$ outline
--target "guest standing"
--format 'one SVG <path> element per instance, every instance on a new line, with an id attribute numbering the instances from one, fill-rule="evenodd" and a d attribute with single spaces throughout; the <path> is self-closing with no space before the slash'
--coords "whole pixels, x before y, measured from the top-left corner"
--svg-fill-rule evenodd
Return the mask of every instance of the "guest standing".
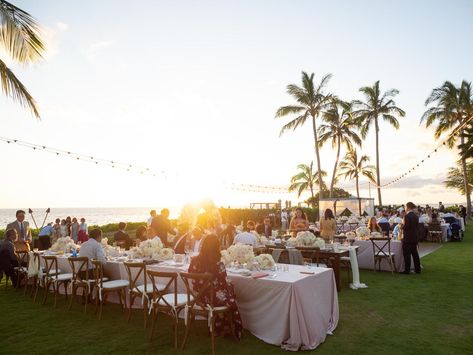
<path id="1" fill-rule="evenodd" d="M 168 240 L 168 234 L 177 235 L 172 228 L 169 219 L 169 210 L 165 208 L 161 210 L 161 214 L 152 219 L 151 228 L 152 237 L 158 236 L 166 247 L 171 247 L 171 243 Z"/>
<path id="2" fill-rule="evenodd" d="M 241 339 L 242 333 L 242 323 L 240 314 L 236 302 L 234 289 L 232 284 L 227 280 L 227 276 L 225 266 L 221 261 L 220 244 L 216 235 L 208 235 L 203 240 L 201 250 L 198 256 L 192 257 L 189 269 L 189 273 L 210 273 L 213 277 L 212 281 L 213 291 L 213 295 L 210 294 L 210 290 L 203 296 L 203 301 L 213 307 L 229 307 L 233 314 L 232 320 L 234 324 L 229 324 L 229 320 L 226 316 L 225 318 L 216 317 L 214 327 L 215 335 L 223 335 L 225 328 L 234 329 L 236 339 Z M 193 288 L 195 292 L 199 292 L 202 285 L 203 281 L 194 281 Z M 213 297 L 213 304 L 210 303 Z"/>
<path id="3" fill-rule="evenodd" d="M 290 231 L 292 232 L 307 231 L 309 228 L 309 222 L 306 215 L 300 207 L 296 207 L 294 215 L 292 218 L 290 224 Z"/>
<path id="4" fill-rule="evenodd" d="M 52 224 L 53 223 L 49 223 L 41 229 L 38 235 L 38 249 L 41 250 L 46 250 L 50 248 L 51 246 L 51 237 L 54 233 L 54 230 Z"/>
<path id="5" fill-rule="evenodd" d="M 136 243 L 147 240 L 147 227 L 146 227 L 142 225 L 138 227 L 135 233 L 136 241 Z"/>
<path id="6" fill-rule="evenodd" d="M 73 220 L 72 221 L 70 229 L 71 229 L 71 237 L 74 241 L 76 244 L 78 241 L 79 224 L 78 221 L 76 217 L 75 217 L 71 219 Z"/>
<path id="7" fill-rule="evenodd" d="M 68 234 L 69 230 L 67 223 L 67 222 L 64 218 L 62 221 L 61 219 L 60 230 L 60 237 L 66 237 L 70 234 Z"/>
<path id="8" fill-rule="evenodd" d="M 418 230 L 419 218 L 415 212 L 415 205 L 411 202 L 406 203 L 406 214 L 404 218 L 403 225 L 403 234 L 402 245 L 404 260 L 404 270 L 402 274 L 410 274 L 411 259 L 411 255 L 412 256 L 414 263 L 415 272 L 420 274 L 421 270 L 420 265 L 420 260 L 417 248 L 418 240 L 417 232 Z"/>
<path id="9" fill-rule="evenodd" d="M 55 223 L 53 226 L 53 233 L 51 239 L 51 243 L 54 244 L 60 236 L 60 226 L 61 220 L 58 218 L 56 218 Z"/>
<path id="10" fill-rule="evenodd" d="M 7 225 L 6 230 L 10 229 L 14 229 L 17 234 L 17 239 L 18 240 L 14 241 L 16 250 L 19 251 L 23 250 L 24 251 L 30 251 L 30 244 L 32 240 L 31 231 L 29 224 L 25 219 L 25 211 L 19 209 L 16 213 L 16 221 L 12 222 Z"/>
<path id="11" fill-rule="evenodd" d="M 320 236 L 327 242 L 331 240 L 333 240 L 333 238 L 336 232 L 336 223 L 334 215 L 332 210 L 330 209 L 326 209 L 324 213 L 324 217 L 320 219 L 319 223 L 320 229 Z"/>
<path id="12" fill-rule="evenodd" d="M 81 218 L 80 221 L 78 236 L 78 242 L 82 243 L 87 241 L 89 239 L 88 234 L 88 226 L 86 222 L 85 218 Z"/>

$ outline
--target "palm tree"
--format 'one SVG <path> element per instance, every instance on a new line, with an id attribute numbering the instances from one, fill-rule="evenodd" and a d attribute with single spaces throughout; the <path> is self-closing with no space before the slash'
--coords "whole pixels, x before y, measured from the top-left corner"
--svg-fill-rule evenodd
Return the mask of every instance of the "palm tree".
<path id="1" fill-rule="evenodd" d="M 325 94 L 324 89 L 332 75 L 330 74 L 323 76 L 320 82 L 316 87 L 314 84 L 314 72 L 309 76 L 306 72 L 302 72 L 302 88 L 294 84 L 287 85 L 287 93 L 293 97 L 297 103 L 293 105 L 281 106 L 276 113 L 276 119 L 290 115 L 298 115 L 282 127 L 280 135 L 289 130 L 294 130 L 305 123 L 308 119 L 312 119 L 312 126 L 314 141 L 314 147 L 316 155 L 318 176 L 323 176 L 322 172 L 319 151 L 317 128 L 316 120 L 328 106 L 333 98 L 333 94 Z M 319 178 L 319 191 L 323 191 L 323 181 Z"/>
<path id="2" fill-rule="evenodd" d="M 473 94 L 471 84 L 464 80 L 458 88 L 451 82 L 447 81 L 441 86 L 434 89 L 425 103 L 426 106 L 433 104 L 435 106 L 428 108 L 421 118 L 422 123 L 424 120 L 427 128 L 436 122 L 436 128 L 434 134 L 435 139 L 439 139 L 442 134 L 447 133 L 448 135 L 447 144 L 451 149 L 460 136 L 460 147 L 465 147 L 465 132 L 466 124 L 473 119 Z M 471 219 L 471 197 L 470 186 L 468 183 L 468 172 L 466 158 L 466 154 L 460 154 L 460 158 L 462 168 L 464 189 L 467 201 L 467 216 Z"/>
<path id="3" fill-rule="evenodd" d="M 333 194 L 333 190 L 336 178 L 336 173 L 338 165 L 340 154 L 341 145 L 344 144 L 348 149 L 352 149 L 352 142 L 360 147 L 362 142 L 359 136 L 354 130 L 358 127 L 353 116 L 352 103 L 334 99 L 329 109 L 323 113 L 323 117 L 326 124 L 321 125 L 318 130 L 320 147 L 329 140 L 331 140 L 332 148 L 336 148 L 337 150 L 336 158 L 331 181 L 329 198 L 332 198 Z"/>
<path id="4" fill-rule="evenodd" d="M 359 91 L 363 93 L 365 97 L 365 102 L 359 101 L 358 100 L 354 102 L 359 108 L 355 113 L 361 127 L 361 135 L 363 139 L 365 139 L 373 123 L 375 127 L 376 149 L 376 166 L 378 201 L 379 205 L 382 206 L 380 173 L 379 138 L 379 119 L 386 121 L 396 129 L 399 129 L 399 122 L 395 116 L 404 117 L 405 113 L 401 108 L 397 107 L 393 99 L 399 92 L 398 90 L 394 89 L 389 90 L 382 94 L 379 85 L 379 79 L 373 86 L 360 87 Z"/>
<path id="5" fill-rule="evenodd" d="M 41 58 L 45 47 L 43 42 L 40 37 L 40 32 L 39 27 L 36 21 L 31 15 L 17 7 L 6 1 L 0 0 L 0 44 L 13 60 L 19 63 L 27 64 Z M 26 88 L 7 66 L 0 58 L 0 74 L 2 90 L 5 95 L 20 103 L 23 106 L 29 108 L 36 118 L 40 117 L 36 102 Z"/>
<path id="6" fill-rule="evenodd" d="M 463 134 L 461 135 L 464 139 L 464 143 L 463 144 L 459 144 L 458 148 L 459 148 L 461 152 L 461 156 L 465 158 L 466 159 L 473 158 L 473 124 L 471 124 L 466 127 L 465 128 Z"/>
<path id="7" fill-rule="evenodd" d="M 363 176 L 367 177 L 371 182 L 375 182 L 374 173 L 376 169 L 373 165 L 366 165 L 371 159 L 366 155 L 362 155 L 360 158 L 355 148 L 350 148 L 346 154 L 339 167 L 340 171 L 339 176 L 349 180 L 355 179 L 357 196 L 359 204 L 359 214 L 362 215 L 361 208 L 361 201 L 359 191 L 359 178 Z"/>
<path id="8" fill-rule="evenodd" d="M 457 167 L 453 167 L 448 169 L 447 179 L 443 182 L 447 188 L 455 189 L 459 191 L 463 195 L 465 195 L 465 188 L 463 171 L 461 162 L 459 162 Z M 467 163 L 468 183 L 470 194 L 473 188 L 473 162 Z"/>
<path id="9" fill-rule="evenodd" d="M 314 186 L 320 183 L 319 174 L 313 172 L 313 162 L 311 162 L 310 165 L 301 164 L 297 165 L 298 173 L 291 178 L 291 184 L 288 189 L 291 192 L 297 190 L 298 194 L 298 198 L 306 190 L 310 190 L 312 199 L 314 196 Z M 326 176 L 328 174 L 324 171 L 322 171 L 322 176 Z M 325 185 L 322 187 L 325 188 Z"/>

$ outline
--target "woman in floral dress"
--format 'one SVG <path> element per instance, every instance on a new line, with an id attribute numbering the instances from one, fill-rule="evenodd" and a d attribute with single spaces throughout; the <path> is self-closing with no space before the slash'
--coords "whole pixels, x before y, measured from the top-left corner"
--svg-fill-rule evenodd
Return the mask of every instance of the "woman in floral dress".
<path id="1" fill-rule="evenodd" d="M 242 323 L 240 314 L 236 303 L 233 285 L 227 280 L 227 276 L 225 266 L 221 260 L 220 245 L 216 235 L 209 235 L 203 238 L 200 254 L 192 258 L 189 268 L 189 273 L 211 273 L 214 277 L 213 281 L 214 295 L 214 302 L 213 307 L 226 306 L 232 310 L 233 314 L 233 325 L 229 324 L 228 319 L 218 317 L 215 321 L 215 335 L 220 335 L 224 334 L 226 328 L 233 326 L 235 338 L 241 339 L 242 333 Z M 193 289 L 198 292 L 204 281 L 194 281 Z M 205 301 L 210 303 L 210 295 L 206 295 Z"/>

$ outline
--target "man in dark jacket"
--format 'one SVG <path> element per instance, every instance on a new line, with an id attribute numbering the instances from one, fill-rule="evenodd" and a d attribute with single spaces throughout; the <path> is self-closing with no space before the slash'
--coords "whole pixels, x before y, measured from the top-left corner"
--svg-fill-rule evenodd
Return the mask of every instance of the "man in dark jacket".
<path id="1" fill-rule="evenodd" d="M 404 261 L 405 266 L 404 271 L 400 274 L 410 274 L 411 256 L 412 256 L 414 263 L 415 272 L 420 274 L 421 270 L 420 265 L 420 260 L 417 248 L 418 240 L 418 232 L 419 218 L 415 211 L 416 206 L 411 202 L 406 203 L 406 214 L 403 221 L 403 236 L 402 245 Z"/>
<path id="2" fill-rule="evenodd" d="M 18 236 L 16 230 L 12 228 L 6 230 L 4 239 L 0 243 L 0 276 L 3 272 L 11 279 L 13 287 L 15 287 L 17 282 L 16 281 L 17 275 L 14 271 L 14 267 L 18 266 L 18 261 L 15 252 L 15 248 L 14 243 Z"/>
<path id="3" fill-rule="evenodd" d="M 172 228 L 169 219 L 169 210 L 165 208 L 161 210 L 161 214 L 153 218 L 151 225 L 151 229 L 152 237 L 158 236 L 166 247 L 171 247 L 172 243 L 168 242 L 168 234 L 177 235 Z"/>

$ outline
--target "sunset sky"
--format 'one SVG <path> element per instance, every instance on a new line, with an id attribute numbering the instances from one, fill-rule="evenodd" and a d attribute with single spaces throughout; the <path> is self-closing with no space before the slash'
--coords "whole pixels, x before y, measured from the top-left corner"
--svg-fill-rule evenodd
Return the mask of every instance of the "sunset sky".
<path id="1" fill-rule="evenodd" d="M 303 201 L 293 194 L 266 194 L 235 191 L 228 188 L 230 183 L 279 186 L 288 185 L 297 165 L 315 160 L 310 124 L 279 138 L 279 130 L 287 120 L 274 118 L 277 107 L 294 102 L 285 92 L 286 84 L 300 83 L 300 71 L 315 72 L 317 82 L 326 72 L 334 75 L 327 88 L 345 100 L 362 99 L 357 89 L 380 80 L 382 89 L 398 88 L 400 92 L 395 102 L 407 112 L 398 131 L 383 123 L 380 128 L 382 181 L 389 181 L 414 165 L 436 146 L 432 132 L 419 125 L 420 118 L 425 109 L 424 102 L 433 88 L 448 80 L 458 83 L 463 79 L 473 80 L 471 35 L 473 31 L 473 2 L 469 1 L 200 1 L 13 1 L 16 5 L 32 14 L 42 24 L 48 47 L 44 60 L 29 67 L 18 66 L 6 60 L 38 102 L 42 119 L 38 122 L 26 109 L 1 96 L 0 136 L 18 139 L 93 156 L 149 167 L 166 173 L 157 177 L 145 176 L 64 158 L 0 142 L 2 169 L 0 189 L 0 208 L 39 206 L 74 207 L 151 206 L 177 208 L 187 201 L 207 197 L 224 206 L 248 206 L 250 202 L 285 200 Z M 383 191 L 383 203 L 405 203 L 408 199 L 418 203 L 463 203 L 464 197 L 442 185 L 447 169 L 455 164 L 457 152 L 441 150 L 410 177 Z M 328 144 L 322 151 L 322 167 L 331 175 L 335 155 Z M 371 131 L 361 150 L 375 161 L 374 135 Z M 339 184 L 354 194 L 354 181 Z M 368 196 L 367 185 L 363 185 L 362 195 Z"/>

